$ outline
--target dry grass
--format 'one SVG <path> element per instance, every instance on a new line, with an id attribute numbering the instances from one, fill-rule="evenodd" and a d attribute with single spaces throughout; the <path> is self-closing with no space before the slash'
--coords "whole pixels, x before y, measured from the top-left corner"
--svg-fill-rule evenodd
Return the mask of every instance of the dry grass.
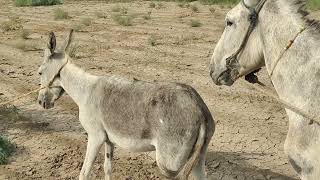
<path id="1" fill-rule="evenodd" d="M 11 31 L 18 30 L 22 29 L 23 25 L 22 27 L 22 20 L 18 17 L 10 17 L 10 19 L 9 20 L 2 23 L 1 25 L 1 29 L 4 31 Z"/>
<path id="2" fill-rule="evenodd" d="M 19 40 L 14 42 L 13 41 L 12 46 L 13 46 L 17 48 L 18 49 L 25 51 L 37 51 L 42 49 L 40 48 L 39 48 L 37 43 L 33 41 Z"/>
<path id="3" fill-rule="evenodd" d="M 155 8 L 156 6 L 157 5 L 153 2 L 150 2 L 149 5 L 150 8 Z"/>
<path id="4" fill-rule="evenodd" d="M 92 19 L 90 18 L 82 18 L 80 22 L 82 24 L 86 26 L 90 26 L 92 23 Z"/>
<path id="5" fill-rule="evenodd" d="M 187 2 L 183 1 L 179 2 L 178 2 L 177 6 L 183 8 L 189 8 L 190 6 L 191 5 Z"/>
<path id="6" fill-rule="evenodd" d="M 26 29 L 22 29 L 20 33 L 20 37 L 23 39 L 29 39 L 29 37 L 31 33 L 31 31 Z"/>
<path id="7" fill-rule="evenodd" d="M 111 8 L 112 13 L 113 12 L 117 12 L 121 14 L 127 14 L 128 12 L 128 8 L 127 7 L 123 7 L 118 5 L 114 6 Z"/>
<path id="8" fill-rule="evenodd" d="M 115 14 L 113 16 L 112 14 L 112 19 L 120 25 L 125 26 L 132 26 L 133 24 L 132 22 L 134 18 L 132 15 L 131 15 Z"/>
<path id="9" fill-rule="evenodd" d="M 152 19 L 151 18 L 151 12 L 150 10 L 147 14 L 143 15 L 143 19 L 148 20 Z"/>
<path id="10" fill-rule="evenodd" d="M 191 6 L 190 4 L 190 9 L 194 12 L 198 13 L 199 11 L 199 9 L 197 5 L 196 4 L 192 4 Z"/>
<path id="11" fill-rule="evenodd" d="M 58 8 L 54 10 L 54 19 L 57 20 L 69 19 L 70 17 L 68 13 L 69 12 L 67 12 L 60 8 Z"/>
<path id="12" fill-rule="evenodd" d="M 213 13 L 217 10 L 213 7 L 210 7 L 209 10 L 212 14 Z"/>
<path id="13" fill-rule="evenodd" d="M 105 18 L 103 19 L 107 18 L 107 15 L 105 13 L 101 12 L 96 12 L 95 15 L 99 18 Z"/>
<path id="14" fill-rule="evenodd" d="M 152 46 L 156 46 L 156 37 L 153 35 L 151 35 L 148 39 L 148 44 Z"/>
<path id="15" fill-rule="evenodd" d="M 78 43 L 73 43 L 69 48 L 68 55 L 72 58 L 77 58 L 77 55 L 79 51 L 80 45 L 79 47 Z"/>

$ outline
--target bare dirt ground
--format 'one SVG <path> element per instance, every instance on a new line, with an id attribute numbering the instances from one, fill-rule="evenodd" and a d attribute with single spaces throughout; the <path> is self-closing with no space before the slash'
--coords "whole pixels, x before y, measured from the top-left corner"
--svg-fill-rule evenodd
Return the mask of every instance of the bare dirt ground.
<path id="1" fill-rule="evenodd" d="M 79 47 L 73 62 L 90 72 L 97 75 L 117 74 L 129 78 L 136 78 L 147 81 L 176 81 L 192 85 L 200 94 L 210 109 L 217 124 L 217 128 L 208 151 L 206 164 L 209 180 L 215 180 L 219 179 L 231 180 L 298 179 L 288 162 L 283 151 L 283 145 L 287 129 L 287 117 L 279 104 L 249 88 L 241 80 L 232 87 L 218 87 L 214 85 L 208 75 L 208 64 L 215 45 L 219 38 L 224 26 L 224 16 L 229 9 L 227 7 L 198 5 L 199 13 L 192 13 L 191 9 L 178 7 L 177 3 L 167 2 L 161 2 L 164 6 L 158 9 L 149 7 L 149 2 L 138 2 L 119 4 L 129 9 L 129 13 L 133 13 L 137 16 L 133 21 L 133 26 L 124 27 L 117 24 L 111 19 L 112 9 L 115 5 L 102 2 L 85 2 L 81 1 L 67 2 L 63 5 L 44 7 L 28 7 L 18 8 L 13 5 L 12 1 L 0 0 L 0 23 L 7 20 L 9 16 L 17 16 L 21 18 L 24 29 L 28 29 L 32 32 L 28 40 L 22 40 L 18 31 L 5 32 L 0 30 L 0 96 L 1 100 L 13 98 L 38 87 L 39 79 L 37 69 L 41 62 L 42 51 L 38 49 L 44 48 L 48 32 L 53 30 L 58 34 L 58 44 L 67 30 L 80 22 L 82 18 L 91 18 L 94 22 L 89 26 L 84 28 L 82 32 L 75 33 L 75 42 Z M 15 119 L 10 116 L 0 115 L 0 133 L 16 144 L 18 150 L 10 159 L 8 164 L 0 166 L 0 179 L 77 179 L 84 157 L 86 142 L 86 137 L 77 117 L 77 107 L 67 95 L 58 101 L 54 109 L 44 110 L 35 102 L 37 94 L 34 94 L 14 104 L 24 118 Z M 159 173 L 155 163 L 153 153 L 131 153 L 117 147 L 113 167 L 113 179 L 164 179 Z M 102 149 L 93 169 L 92 179 L 103 179 L 103 151 Z M 66 20 L 54 20 L 53 11 L 59 6 L 68 12 L 71 18 Z M 202 27 L 189 27 L 190 19 L 197 19 L 202 23 Z M 264 71 L 259 73 L 260 79 L 271 87 L 269 80 Z M 18 44 L 22 42 L 32 45 L 24 50 Z M 151 19 L 147 20 L 142 17 L 151 10 Z M 105 17 L 97 17 L 97 12 L 103 13 Z M 155 47 L 150 44 L 151 38 L 155 43 Z M 214 8 L 214 12 L 209 11 L 209 7 Z M 313 15 L 319 17 L 319 12 Z"/>

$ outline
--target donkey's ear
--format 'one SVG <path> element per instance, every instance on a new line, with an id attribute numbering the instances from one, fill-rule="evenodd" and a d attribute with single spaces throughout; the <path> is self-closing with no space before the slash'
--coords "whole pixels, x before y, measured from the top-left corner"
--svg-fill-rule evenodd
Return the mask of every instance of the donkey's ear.
<path id="1" fill-rule="evenodd" d="M 64 43 L 62 47 L 62 51 L 67 52 L 69 47 L 70 47 L 71 42 L 73 37 L 73 29 L 71 29 L 69 33 L 65 39 Z"/>
<path id="2" fill-rule="evenodd" d="M 51 54 L 53 54 L 56 48 L 56 38 L 54 33 L 52 32 L 50 32 L 49 37 L 49 41 L 47 45 L 49 50 L 50 50 Z"/>

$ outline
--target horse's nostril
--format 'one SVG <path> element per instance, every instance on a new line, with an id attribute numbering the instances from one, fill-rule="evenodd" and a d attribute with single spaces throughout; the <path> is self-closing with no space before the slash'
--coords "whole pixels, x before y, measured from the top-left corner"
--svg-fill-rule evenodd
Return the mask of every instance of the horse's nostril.
<path id="1" fill-rule="evenodd" d="M 40 100 L 38 100 L 39 105 L 43 104 L 42 103 L 42 101 Z"/>

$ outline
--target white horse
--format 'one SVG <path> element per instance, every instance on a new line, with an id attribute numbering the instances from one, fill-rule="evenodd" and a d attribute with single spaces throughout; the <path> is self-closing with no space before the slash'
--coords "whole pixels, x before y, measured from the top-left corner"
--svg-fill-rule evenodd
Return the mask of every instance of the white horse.
<path id="1" fill-rule="evenodd" d="M 88 134 L 88 139 L 86 155 L 80 174 L 79 180 L 88 179 L 92 166 L 101 146 L 105 143 L 105 179 L 111 180 L 111 162 L 113 155 L 114 144 L 132 151 L 156 151 L 156 161 L 161 172 L 168 178 L 174 178 L 185 180 L 191 172 L 195 179 L 200 180 L 205 179 L 205 157 L 208 145 L 214 132 L 214 122 L 210 112 L 198 93 L 191 87 L 186 85 L 173 83 L 152 83 L 135 80 L 130 80 L 115 76 L 98 76 L 90 75 L 71 63 L 71 59 L 66 53 L 70 44 L 72 35 L 72 30 L 60 51 L 56 51 L 56 39 L 54 33 L 50 33 L 48 46 L 45 50 L 43 63 L 39 69 L 42 89 L 39 93 L 38 102 L 46 109 L 53 107 L 56 100 L 65 92 L 69 94 L 79 107 L 79 120 Z"/>
<path id="2" fill-rule="evenodd" d="M 216 46 L 212 58 L 210 68 L 210 74 L 214 82 L 218 85 L 227 85 L 231 86 L 237 78 L 244 76 L 256 70 L 265 65 L 277 92 L 280 98 L 288 103 L 314 115 L 320 115 L 320 37 L 319 24 L 314 21 L 307 20 L 302 9 L 307 0 L 243 0 L 226 15 L 226 26 L 220 40 Z M 318 123 L 309 124 L 310 121 L 302 116 L 286 109 L 287 114 L 289 118 L 289 129 L 285 143 L 285 151 L 293 167 L 303 180 L 320 180 L 320 127 Z M 278 62 L 277 61 L 290 40 L 295 40 L 293 44 L 287 47 L 288 48 Z M 305 27 L 305 31 L 301 31 L 301 27 Z"/>

